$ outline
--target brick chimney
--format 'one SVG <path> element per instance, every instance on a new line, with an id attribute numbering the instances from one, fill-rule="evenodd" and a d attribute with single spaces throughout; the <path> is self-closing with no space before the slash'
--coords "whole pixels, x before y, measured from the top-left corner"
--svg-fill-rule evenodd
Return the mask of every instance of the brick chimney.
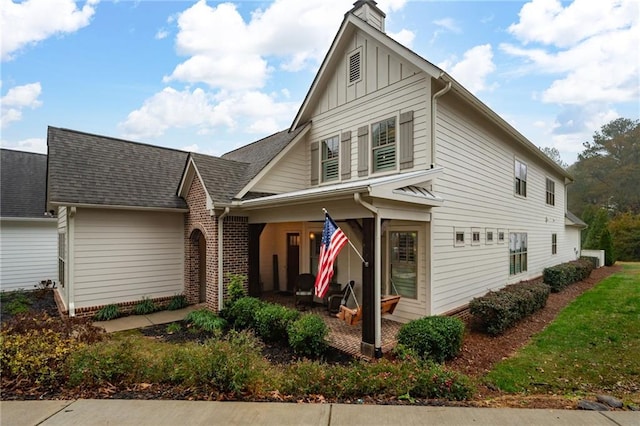
<path id="1" fill-rule="evenodd" d="M 376 5 L 376 1 L 372 0 L 359 0 L 354 3 L 354 7 L 348 12 L 353 14 L 380 31 L 385 33 L 385 13 L 380 10 Z"/>

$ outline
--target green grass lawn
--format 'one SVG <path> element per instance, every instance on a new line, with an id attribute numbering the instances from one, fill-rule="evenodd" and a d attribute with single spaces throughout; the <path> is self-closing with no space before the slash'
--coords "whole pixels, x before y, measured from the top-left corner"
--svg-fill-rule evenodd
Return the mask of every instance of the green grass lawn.
<path id="1" fill-rule="evenodd" d="M 486 380 L 504 391 L 538 393 L 544 392 L 581 394 L 595 392 L 607 392 L 636 399 L 640 396 L 640 263 L 625 263 L 624 270 L 605 279 L 595 287 L 582 295 L 560 313 L 554 322 L 546 329 L 534 337 L 531 342 L 514 357 L 500 363 L 487 375 Z"/>

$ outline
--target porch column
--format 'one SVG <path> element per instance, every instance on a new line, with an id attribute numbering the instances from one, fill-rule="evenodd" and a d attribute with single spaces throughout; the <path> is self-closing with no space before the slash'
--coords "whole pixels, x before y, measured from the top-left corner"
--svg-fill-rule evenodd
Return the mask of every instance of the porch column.
<path id="1" fill-rule="evenodd" d="M 260 297 L 261 293 L 260 282 L 260 236 L 266 224 L 262 223 L 257 224 L 249 224 L 248 251 L 248 295 L 252 297 Z"/>
<path id="2" fill-rule="evenodd" d="M 363 355 L 372 358 L 376 357 L 375 342 L 375 264 L 376 260 L 375 245 L 375 218 L 364 218 L 362 227 L 363 239 L 363 256 L 368 265 L 367 267 L 363 262 L 362 279 L 362 310 L 363 314 L 362 319 L 362 334 L 361 351 Z"/>

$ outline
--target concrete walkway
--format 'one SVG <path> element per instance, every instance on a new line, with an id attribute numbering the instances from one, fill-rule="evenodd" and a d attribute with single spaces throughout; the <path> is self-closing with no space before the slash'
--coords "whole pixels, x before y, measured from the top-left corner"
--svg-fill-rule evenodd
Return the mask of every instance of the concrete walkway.
<path id="1" fill-rule="evenodd" d="M 189 312 L 200 309 L 204 305 L 191 305 L 186 308 L 172 311 L 166 310 L 161 311 L 146 315 L 131 315 L 108 321 L 97 321 L 92 324 L 103 329 L 108 333 L 141 328 L 149 326 L 174 322 L 183 320 Z"/>
<path id="2" fill-rule="evenodd" d="M 511 425 L 580 425 L 635 426 L 640 425 L 640 412 L 611 411 L 607 412 L 560 410 L 435 407 L 327 404 L 263 403 L 145 400 L 78 400 L 74 401 L 0 401 L 0 423 L 5 426 L 62 425 L 68 426 L 81 425 L 155 425 L 159 426 L 190 425 L 282 425 L 350 426 L 365 425 L 369 426 L 452 425 L 490 425 L 494 426 Z"/>

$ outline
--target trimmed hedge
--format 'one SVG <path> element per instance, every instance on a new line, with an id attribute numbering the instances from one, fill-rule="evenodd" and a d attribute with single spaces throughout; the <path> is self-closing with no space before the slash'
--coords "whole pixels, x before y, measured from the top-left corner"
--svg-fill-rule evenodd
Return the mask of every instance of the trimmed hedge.
<path id="1" fill-rule="evenodd" d="M 411 349 L 421 358 L 425 360 L 429 359 L 439 362 L 455 357 L 458 354 L 461 347 L 464 330 L 464 323 L 459 319 L 454 317 L 434 316 L 430 316 L 415 320 L 403 325 L 399 331 L 397 339 L 399 344 Z"/>
<path id="2" fill-rule="evenodd" d="M 312 357 L 319 357 L 325 352 L 327 345 L 325 339 L 328 334 L 328 328 L 320 316 L 314 314 L 310 314 L 301 317 L 290 324 L 287 331 L 288 335 L 288 340 L 289 346 L 293 349 L 295 353 Z"/>
<path id="3" fill-rule="evenodd" d="M 300 317 L 300 313 L 297 311 L 278 304 L 267 303 L 260 308 L 255 314 L 255 329 L 257 333 L 264 341 L 277 342 L 288 342 L 288 337 L 287 330 L 292 323 Z"/>
<path id="4" fill-rule="evenodd" d="M 264 306 L 266 302 L 260 300 L 252 297 L 243 297 L 228 305 L 221 311 L 220 316 L 226 319 L 232 327 L 239 330 L 256 327 L 256 321 L 255 316 L 258 311 Z"/>
<path id="5" fill-rule="evenodd" d="M 585 258 L 580 258 L 579 260 L 568 262 L 544 269 L 543 274 L 543 281 L 550 286 L 552 292 L 559 292 L 568 286 L 574 283 L 588 278 L 594 267 L 593 262 Z"/>
<path id="6" fill-rule="evenodd" d="M 522 319 L 545 307 L 551 289 L 549 285 L 542 283 L 518 283 L 506 287 L 498 291 L 492 291 L 481 297 L 473 299 L 468 306 L 473 318 L 474 325 L 483 331 L 491 335 L 499 335 Z"/>

